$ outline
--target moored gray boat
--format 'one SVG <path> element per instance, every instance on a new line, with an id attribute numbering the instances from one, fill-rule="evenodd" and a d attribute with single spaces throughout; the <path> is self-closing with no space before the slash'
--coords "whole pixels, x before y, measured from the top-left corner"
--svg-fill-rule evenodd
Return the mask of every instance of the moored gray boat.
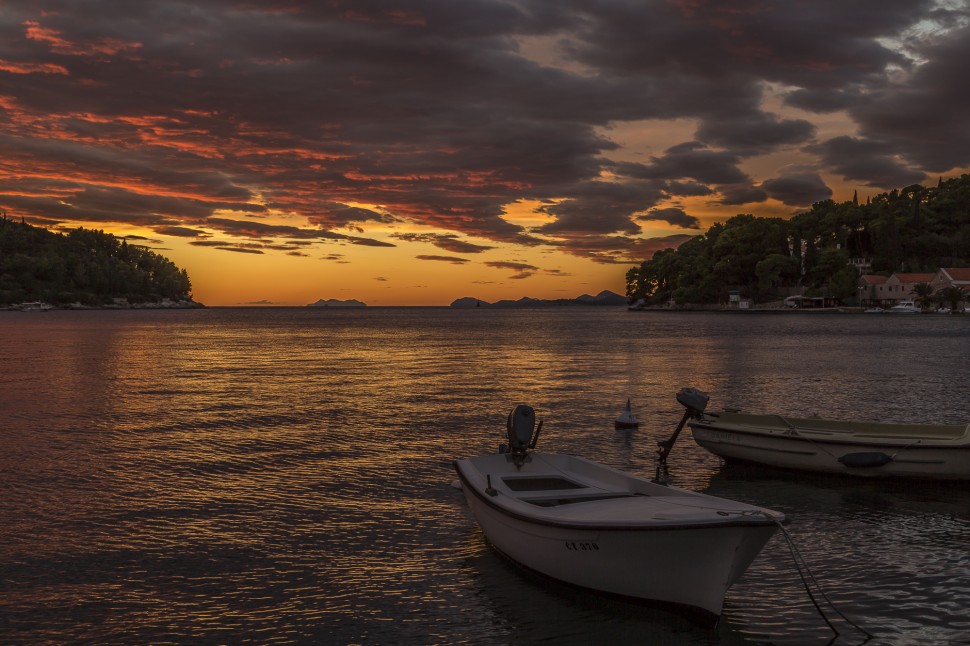
<path id="1" fill-rule="evenodd" d="M 839 421 L 816 418 L 798 418 L 769 414 L 750 414 L 730 410 L 722 412 L 706 412 L 689 422 L 695 443 L 728 461 L 742 461 L 795 470 L 869 477 L 901 477 L 952 480 L 970 480 L 970 425 L 905 424 L 855 421 Z"/>

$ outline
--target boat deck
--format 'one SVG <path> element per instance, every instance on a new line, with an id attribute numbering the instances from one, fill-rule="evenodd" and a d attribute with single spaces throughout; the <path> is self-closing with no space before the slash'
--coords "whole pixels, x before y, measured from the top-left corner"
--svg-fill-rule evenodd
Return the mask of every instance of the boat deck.
<path id="1" fill-rule="evenodd" d="M 841 436 L 872 440 L 880 438 L 895 439 L 958 440 L 970 437 L 970 425 L 942 425 L 841 421 L 827 420 L 820 418 L 796 418 L 777 415 L 762 415 L 724 412 L 706 414 L 700 423 L 727 430 L 751 431 L 756 432 L 809 433 L 818 435 Z"/>
<path id="2" fill-rule="evenodd" d="M 468 459 L 486 479 L 489 488 L 485 489 L 489 503 L 505 508 L 510 512 L 541 522 L 578 526 L 621 527 L 721 526 L 735 524 L 766 524 L 775 522 L 775 518 L 755 506 L 660 485 L 570 456 L 533 453 L 519 470 L 504 456 L 498 455 Z"/>

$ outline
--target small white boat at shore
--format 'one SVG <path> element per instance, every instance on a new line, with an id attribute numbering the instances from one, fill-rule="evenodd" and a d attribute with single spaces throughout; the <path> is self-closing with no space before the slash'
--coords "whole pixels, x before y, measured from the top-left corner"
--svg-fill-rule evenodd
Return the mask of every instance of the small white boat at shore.
<path id="1" fill-rule="evenodd" d="M 632 412 L 630 399 L 628 399 L 624 410 L 615 421 L 615 429 L 631 429 L 638 428 L 639 424 L 638 420 Z"/>
<path id="2" fill-rule="evenodd" d="M 785 519 L 783 513 L 669 486 L 574 456 L 533 451 L 541 426 L 533 433 L 536 415 L 531 407 L 519 405 L 509 416 L 507 435 L 509 443 L 499 453 L 455 460 L 454 465 L 470 510 L 494 549 L 529 569 L 558 580 L 598 592 L 689 609 L 696 618 L 714 624 L 721 613 L 726 591 L 744 572 Z"/>
<path id="3" fill-rule="evenodd" d="M 48 311 L 53 309 L 53 305 L 39 301 L 32 301 L 30 302 L 23 302 L 18 306 L 21 311 Z"/>
<path id="4" fill-rule="evenodd" d="M 709 412 L 690 422 L 695 443 L 726 460 L 748 462 L 787 469 L 868 477 L 901 477 L 949 480 L 970 480 L 970 425 L 903 424 L 828 420 L 817 418 L 795 418 L 778 415 L 745 414 L 733 411 Z"/>
<path id="5" fill-rule="evenodd" d="M 921 308 L 913 301 L 901 301 L 885 311 L 891 313 L 921 313 Z"/>

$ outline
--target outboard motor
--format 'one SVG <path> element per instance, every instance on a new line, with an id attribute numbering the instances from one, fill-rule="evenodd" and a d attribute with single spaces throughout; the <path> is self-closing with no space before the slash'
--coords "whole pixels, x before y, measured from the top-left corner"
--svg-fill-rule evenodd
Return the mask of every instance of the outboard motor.
<path id="1" fill-rule="evenodd" d="M 541 431 L 542 422 L 539 423 L 539 427 L 535 428 L 535 411 L 531 406 L 520 404 L 515 407 L 508 416 L 507 425 L 508 450 L 517 464 L 521 464 L 524 460 L 528 450 L 535 448 Z"/>
<path id="2" fill-rule="evenodd" d="M 668 440 L 658 441 L 658 464 L 653 482 L 664 485 L 669 484 L 669 474 L 666 460 L 674 444 L 685 425 L 692 418 L 698 418 L 703 414 L 710 397 L 705 393 L 693 388 L 682 388 L 676 395 L 677 401 L 687 409 L 672 436 Z"/>

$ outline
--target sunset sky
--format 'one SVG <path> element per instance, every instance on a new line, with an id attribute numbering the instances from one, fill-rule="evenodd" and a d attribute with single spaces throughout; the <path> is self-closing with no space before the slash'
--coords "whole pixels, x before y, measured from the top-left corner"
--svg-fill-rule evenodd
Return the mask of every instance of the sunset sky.
<path id="1" fill-rule="evenodd" d="M 0 205 L 9 216 L 60 231 L 80 226 L 105 230 L 163 254 L 189 271 L 196 299 L 209 305 L 256 304 L 303 305 L 321 298 L 358 299 L 372 305 L 445 305 L 457 298 L 569 298 L 606 289 L 622 293 L 627 268 L 738 213 L 785 217 L 828 197 L 840 201 L 968 172 L 970 165 L 970 6 L 966 0 L 734 0 L 586 0 L 237 0 L 4 0 L 0 7 Z"/>

